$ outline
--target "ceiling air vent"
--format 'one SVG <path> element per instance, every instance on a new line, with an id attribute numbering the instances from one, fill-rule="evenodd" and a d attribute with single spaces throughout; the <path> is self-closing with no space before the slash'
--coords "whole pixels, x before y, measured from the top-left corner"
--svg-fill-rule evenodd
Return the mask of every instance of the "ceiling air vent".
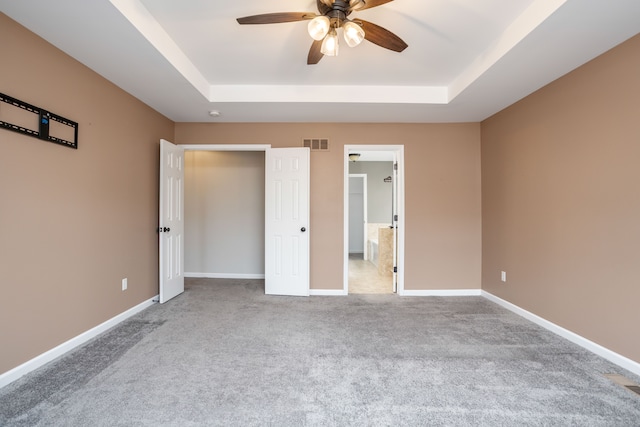
<path id="1" fill-rule="evenodd" d="M 311 138 L 307 139 L 303 139 L 303 147 L 308 147 L 312 151 L 329 151 L 329 142 L 327 138 Z"/>

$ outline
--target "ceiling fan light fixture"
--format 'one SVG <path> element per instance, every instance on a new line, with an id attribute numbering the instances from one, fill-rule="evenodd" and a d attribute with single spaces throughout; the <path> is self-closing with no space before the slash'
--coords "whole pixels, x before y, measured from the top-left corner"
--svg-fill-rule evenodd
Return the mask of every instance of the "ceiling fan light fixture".
<path id="1" fill-rule="evenodd" d="M 317 16 L 309 22 L 308 27 L 308 33 L 313 39 L 318 41 L 323 39 L 328 33 L 330 29 L 331 23 L 329 18 L 325 16 Z"/>
<path id="2" fill-rule="evenodd" d="M 364 40 L 365 36 L 365 32 L 361 26 L 353 22 L 348 22 L 343 25 L 343 35 L 345 40 L 349 47 L 354 47 L 360 44 Z"/>
<path id="3" fill-rule="evenodd" d="M 321 53 L 326 56 L 337 56 L 339 51 L 339 46 L 337 33 L 335 29 L 331 29 L 331 31 L 327 34 L 322 43 L 321 48 Z"/>

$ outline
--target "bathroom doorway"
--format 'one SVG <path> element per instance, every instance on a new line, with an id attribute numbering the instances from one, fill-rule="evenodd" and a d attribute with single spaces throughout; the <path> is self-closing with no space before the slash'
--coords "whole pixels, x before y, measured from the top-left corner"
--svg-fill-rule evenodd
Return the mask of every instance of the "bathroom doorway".
<path id="1" fill-rule="evenodd" d="M 404 262 L 403 250 L 404 244 L 404 230 L 400 225 L 404 223 L 403 146 L 379 146 L 349 145 L 345 148 L 345 250 L 344 293 L 376 294 L 396 292 L 402 294 L 404 287 L 402 269 Z"/>

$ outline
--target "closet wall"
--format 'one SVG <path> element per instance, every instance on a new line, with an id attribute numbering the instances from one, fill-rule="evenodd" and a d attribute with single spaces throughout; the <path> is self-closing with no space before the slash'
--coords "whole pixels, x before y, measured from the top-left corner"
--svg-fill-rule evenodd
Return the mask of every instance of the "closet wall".
<path id="1" fill-rule="evenodd" d="M 185 273 L 189 276 L 255 278 L 264 276 L 264 216 L 265 160 L 264 152 L 187 151 L 185 155 Z"/>

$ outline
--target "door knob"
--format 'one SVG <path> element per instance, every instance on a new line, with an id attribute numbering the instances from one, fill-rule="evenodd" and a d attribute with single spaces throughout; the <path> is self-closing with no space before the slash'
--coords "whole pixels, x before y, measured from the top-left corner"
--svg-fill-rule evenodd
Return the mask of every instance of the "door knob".
<path id="1" fill-rule="evenodd" d="M 166 232 L 170 232 L 170 228 L 164 227 L 163 231 Z"/>
<path id="2" fill-rule="evenodd" d="M 306 232 L 306 228 L 304 227 L 302 227 L 301 230 L 301 232 Z"/>

